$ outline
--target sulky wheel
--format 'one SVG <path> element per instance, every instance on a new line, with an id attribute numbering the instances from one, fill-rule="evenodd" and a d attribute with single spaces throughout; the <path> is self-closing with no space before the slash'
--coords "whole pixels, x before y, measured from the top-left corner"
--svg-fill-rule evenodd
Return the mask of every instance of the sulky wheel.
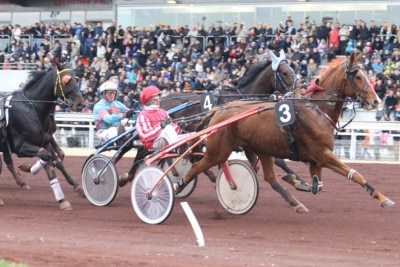
<path id="1" fill-rule="evenodd" d="M 118 189 L 118 175 L 117 171 L 115 167 L 106 156 L 99 154 L 93 156 L 87 160 L 83 168 L 82 173 L 82 183 L 85 194 L 90 203 L 97 206 L 105 206 L 110 204 L 114 199 L 117 193 Z"/>
<path id="2" fill-rule="evenodd" d="M 223 208 L 230 213 L 235 214 L 245 214 L 253 208 L 258 198 L 258 181 L 254 170 L 247 162 L 240 160 L 230 160 L 228 163 L 231 174 L 237 186 L 236 190 L 232 190 L 228 182 L 222 169 L 219 172 L 216 181 L 216 189 L 218 198 Z"/>
<path id="3" fill-rule="evenodd" d="M 185 176 L 189 170 L 191 168 L 192 164 L 189 159 L 183 158 L 175 165 L 175 169 L 178 175 L 176 177 L 173 172 L 173 171 L 168 172 L 168 176 L 172 182 L 173 183 L 177 183 L 180 179 L 185 177 Z M 175 195 L 175 197 L 180 198 L 185 198 L 189 196 L 194 190 L 196 186 L 197 182 L 197 177 L 195 177 L 185 187 L 181 192 Z M 164 161 L 163 165 L 163 169 L 166 170 L 169 166 Z"/>
<path id="4" fill-rule="evenodd" d="M 169 216 L 172 211 L 174 202 L 174 193 L 172 184 L 167 175 L 156 185 L 157 182 L 163 174 L 163 171 L 157 167 L 150 166 L 142 169 L 137 173 L 132 183 L 131 194 L 131 199 L 133 208 L 139 218 L 144 222 L 150 224 L 159 224 L 165 221 Z M 153 189 L 151 195 L 148 193 Z"/>

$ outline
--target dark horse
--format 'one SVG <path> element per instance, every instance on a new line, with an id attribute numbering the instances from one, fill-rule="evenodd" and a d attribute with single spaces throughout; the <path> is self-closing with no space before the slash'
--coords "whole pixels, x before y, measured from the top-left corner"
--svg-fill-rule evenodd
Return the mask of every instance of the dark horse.
<path id="1" fill-rule="evenodd" d="M 55 174 L 53 167 L 52 159 L 55 153 L 61 153 L 61 149 L 58 146 L 53 137 L 53 130 L 50 129 L 49 116 L 54 110 L 57 103 L 64 102 L 71 107 L 72 110 L 79 111 L 82 109 L 83 99 L 79 90 L 74 71 L 61 65 L 57 64 L 57 68 L 46 71 L 38 71 L 30 73 L 32 77 L 23 89 L 15 92 L 4 98 L 5 115 L 4 126 L 1 136 L 0 151 L 3 152 L 4 158 L 10 171 L 15 173 L 11 156 L 13 152 L 19 157 L 39 157 L 41 166 L 36 166 L 37 168 L 44 167 L 54 193 L 56 199 L 60 204 L 60 209 L 65 210 L 71 209 L 70 203 L 64 199 L 64 195 Z"/>
<path id="2" fill-rule="evenodd" d="M 222 104 L 236 99 L 261 97 L 268 98 L 278 92 L 282 94 L 295 91 L 301 87 L 298 79 L 292 68 L 287 63 L 283 49 L 278 57 L 271 51 L 271 61 L 261 62 L 252 66 L 249 70 L 238 82 L 238 87 L 230 86 L 224 86 L 215 91 L 215 100 L 217 104 Z M 201 95 L 194 93 L 171 93 L 161 99 L 160 106 L 162 109 L 168 110 L 187 102 L 192 102 L 186 109 L 175 112 L 169 115 L 175 120 L 183 120 L 188 123 L 184 128 L 185 131 L 192 132 L 196 130 L 197 126 L 196 122 L 200 120 L 201 116 L 208 112 L 202 112 L 201 101 Z M 143 149 L 138 149 L 138 153 L 132 166 L 129 172 L 120 178 L 120 186 L 124 186 L 127 182 L 132 180 L 139 165 L 135 164 L 144 157 L 148 152 Z M 277 158 L 275 163 L 286 171 L 289 175 L 294 173 L 286 164 L 284 160 Z M 256 158 L 253 154 L 246 151 L 246 155 L 251 163 L 256 163 Z M 211 181 L 215 181 L 215 175 L 209 170 L 204 171 Z M 295 175 L 297 179 L 301 181 L 299 176 Z M 124 153 L 118 155 L 119 159 Z"/>
<path id="3" fill-rule="evenodd" d="M 334 141 L 334 133 L 345 98 L 349 97 L 355 100 L 360 100 L 363 107 L 369 104 L 375 107 L 380 101 L 371 85 L 359 60 L 353 52 L 348 60 L 341 64 L 331 68 L 321 77 L 319 90 L 308 90 L 313 92 L 309 94 L 308 98 L 295 98 L 286 101 L 293 103 L 294 110 L 293 115 L 295 119 L 290 125 L 282 126 L 278 125 L 273 103 L 258 103 L 251 104 L 241 101 L 232 102 L 227 104 L 224 109 L 217 110 L 212 114 L 205 118 L 204 122 L 209 121 L 209 127 L 252 108 L 259 107 L 260 112 L 255 115 L 243 119 L 219 129 L 207 139 L 207 149 L 203 158 L 199 161 L 194 163 L 184 179 L 173 185 L 177 193 L 197 175 L 204 170 L 226 161 L 234 148 L 240 146 L 250 150 L 257 154 L 261 161 L 265 180 L 298 212 L 307 212 L 306 208 L 280 185 L 276 177 L 273 167 L 274 157 L 287 158 L 308 163 L 311 176 L 316 183 L 313 182 L 312 191 L 317 193 L 320 188 L 318 183 L 321 177 L 323 167 L 328 168 L 362 186 L 371 196 L 379 201 L 382 207 L 395 205 L 392 201 L 370 185 L 360 173 L 346 165 L 333 153 Z"/>

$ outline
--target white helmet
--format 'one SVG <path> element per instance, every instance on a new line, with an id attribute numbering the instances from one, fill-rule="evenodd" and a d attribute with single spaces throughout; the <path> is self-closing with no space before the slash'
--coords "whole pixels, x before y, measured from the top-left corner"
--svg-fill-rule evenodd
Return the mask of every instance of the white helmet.
<path id="1" fill-rule="evenodd" d="M 117 86 L 114 82 L 108 81 L 104 82 L 100 87 L 100 93 L 101 93 L 107 90 L 108 91 L 117 91 Z"/>

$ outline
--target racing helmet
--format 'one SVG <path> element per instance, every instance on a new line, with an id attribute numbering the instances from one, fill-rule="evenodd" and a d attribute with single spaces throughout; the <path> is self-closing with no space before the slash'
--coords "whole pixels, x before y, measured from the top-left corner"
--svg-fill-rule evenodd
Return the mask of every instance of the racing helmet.
<path id="1" fill-rule="evenodd" d="M 109 81 L 107 81 L 103 83 L 100 87 L 100 93 L 103 93 L 105 91 L 113 91 L 117 92 L 117 85 L 113 82 Z"/>
<path id="2" fill-rule="evenodd" d="M 151 99 L 149 98 L 153 97 L 153 96 L 161 93 L 160 89 L 155 86 L 149 86 L 145 88 L 144 88 L 141 94 L 140 99 L 142 104 L 148 103 L 147 102 Z"/>

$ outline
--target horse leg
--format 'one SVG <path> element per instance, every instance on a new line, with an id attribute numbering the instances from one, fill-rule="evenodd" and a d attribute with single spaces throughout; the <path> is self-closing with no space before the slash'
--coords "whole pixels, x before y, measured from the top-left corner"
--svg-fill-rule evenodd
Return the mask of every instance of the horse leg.
<path id="1" fill-rule="evenodd" d="M 53 191 L 56 200 L 60 205 L 60 209 L 64 211 L 68 211 L 73 209 L 70 203 L 66 200 L 60 184 L 57 178 L 55 173 L 54 168 L 51 164 L 52 163 L 47 163 L 45 167 L 44 168 L 50 182 L 50 185 Z"/>
<path id="2" fill-rule="evenodd" d="M 284 159 L 280 158 L 275 158 L 275 165 L 279 167 L 283 170 L 288 174 L 294 174 L 296 176 L 296 180 L 302 183 L 306 183 L 303 179 L 290 168 L 286 163 Z"/>
<path id="3" fill-rule="evenodd" d="M 360 173 L 346 165 L 341 160 L 336 157 L 332 151 L 329 151 L 329 153 L 323 153 L 324 157 L 321 162 L 326 162 L 325 166 L 333 171 L 346 177 L 350 180 L 362 186 L 366 191 L 368 193 L 374 198 L 378 200 L 381 206 L 384 207 L 393 206 L 395 203 L 387 197 L 377 190 L 365 180 L 365 179 Z"/>
<path id="4" fill-rule="evenodd" d="M 56 200 L 59 202 L 61 210 L 72 210 L 71 204 L 65 200 L 62 190 L 55 173 L 54 168 L 51 161 L 52 156 L 49 151 L 44 148 L 39 148 L 35 146 L 25 143 L 23 143 L 18 151 L 17 155 L 20 157 L 31 157 L 38 156 L 40 160 L 34 165 L 30 169 L 31 172 L 37 170 L 33 168 L 35 167 L 39 170 L 43 166 L 47 175 Z M 45 163 L 44 167 L 42 163 Z"/>
<path id="5" fill-rule="evenodd" d="M 49 152 L 51 156 L 51 160 L 54 166 L 55 167 L 61 171 L 65 179 L 69 184 L 73 186 L 74 191 L 77 192 L 80 197 L 85 197 L 83 189 L 80 184 L 77 183 L 69 174 L 66 170 L 62 162 L 65 157 L 65 153 L 64 152 L 58 145 L 56 141 L 55 141 L 53 137 L 50 141 L 50 144 L 46 146 L 47 151 Z"/>
<path id="6" fill-rule="evenodd" d="M 280 158 L 275 158 L 275 162 L 274 160 L 275 165 L 279 167 L 284 170 L 284 171 L 288 174 L 282 177 L 283 178 L 281 179 L 290 184 L 296 189 L 300 191 L 310 192 L 312 188 L 311 185 L 306 182 L 287 165 L 284 159 Z"/>
<path id="7" fill-rule="evenodd" d="M 264 174 L 264 178 L 276 192 L 278 192 L 287 203 L 293 208 L 294 208 L 297 213 L 303 213 L 308 212 L 308 209 L 300 202 L 293 196 L 288 192 L 287 192 L 285 188 L 280 185 L 276 178 L 276 176 L 273 168 L 274 162 L 274 158 L 270 156 L 261 156 L 260 159 L 262 166 Z"/>
<path id="8" fill-rule="evenodd" d="M 211 147 L 207 150 L 203 158 L 196 162 L 194 162 L 192 166 L 184 178 L 181 178 L 178 183 L 174 183 L 174 187 L 175 195 L 182 191 L 187 184 L 195 177 L 200 173 L 210 169 L 212 167 L 227 160 L 232 151 L 232 149 L 228 145 L 223 147 L 219 146 L 215 146 L 212 150 Z M 219 151 L 214 151 L 216 148 Z"/>
<path id="9" fill-rule="evenodd" d="M 73 186 L 74 191 L 77 192 L 80 197 L 85 197 L 84 191 L 81 185 L 76 182 L 69 174 L 65 169 L 65 168 L 62 162 L 58 160 L 56 160 L 55 163 L 55 167 L 60 170 L 63 175 L 68 183 Z"/>
<path id="10" fill-rule="evenodd" d="M 245 155 L 248 160 L 255 171 L 257 174 L 259 170 L 259 166 L 256 166 L 257 161 L 258 159 L 257 155 L 253 152 L 246 149 L 245 150 L 244 149 Z"/>
<path id="11" fill-rule="evenodd" d="M 11 154 L 7 152 L 3 152 L 3 157 L 8 169 L 12 175 L 17 184 L 23 189 L 31 189 L 31 187 L 27 184 L 25 182 L 21 177 L 15 170 L 15 169 Z"/>
<path id="12" fill-rule="evenodd" d="M 54 138 L 53 136 L 50 140 L 50 146 L 53 150 L 54 152 L 61 161 L 63 161 L 65 157 L 65 153 L 64 152 L 58 144 Z"/>

